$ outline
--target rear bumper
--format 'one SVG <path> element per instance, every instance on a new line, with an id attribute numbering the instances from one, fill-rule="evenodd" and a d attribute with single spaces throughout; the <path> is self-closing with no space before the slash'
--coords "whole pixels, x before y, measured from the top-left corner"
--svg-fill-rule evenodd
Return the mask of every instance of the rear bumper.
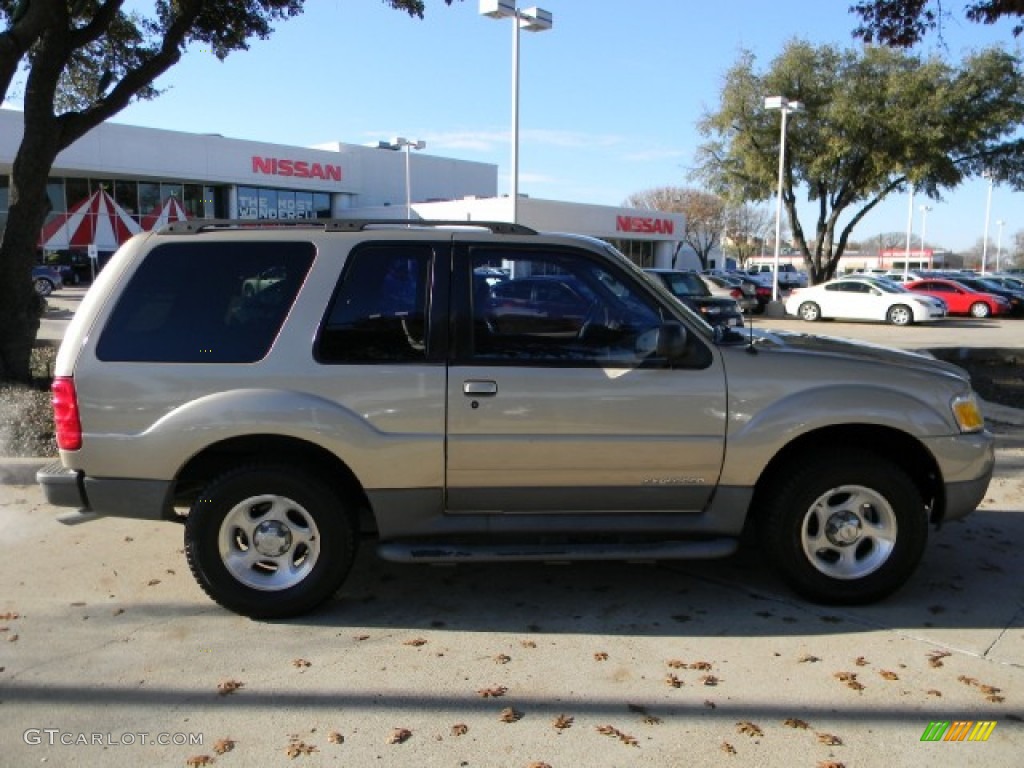
<path id="1" fill-rule="evenodd" d="M 164 520 L 175 519 L 171 499 L 172 482 L 162 480 L 147 480 L 116 478 L 92 478 L 77 470 L 66 469 L 59 462 L 42 468 L 35 475 L 48 502 L 54 506 L 78 508 L 80 513 L 89 513 L 93 516 L 108 516 L 154 520 Z"/>

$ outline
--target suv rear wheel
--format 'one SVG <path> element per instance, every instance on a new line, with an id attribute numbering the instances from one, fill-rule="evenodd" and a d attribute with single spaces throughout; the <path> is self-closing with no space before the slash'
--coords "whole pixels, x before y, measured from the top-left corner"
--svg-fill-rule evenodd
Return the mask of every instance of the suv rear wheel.
<path id="1" fill-rule="evenodd" d="M 211 598 L 228 609 L 253 618 L 273 619 L 294 616 L 309 611 L 331 597 L 342 584 L 354 560 L 356 541 L 354 518 L 336 491 L 314 476 L 293 467 L 257 465 L 230 471 L 214 479 L 202 492 L 188 515 L 185 527 L 185 551 L 189 566 L 198 583 Z"/>
<path id="2" fill-rule="evenodd" d="M 782 575 L 797 592 L 814 601 L 837 604 L 860 604 L 880 599 L 900 588 L 921 559 L 927 536 L 926 507 L 914 483 L 904 471 L 870 452 L 850 455 L 813 459 L 773 489 L 762 527 L 762 539 L 768 555 Z"/>

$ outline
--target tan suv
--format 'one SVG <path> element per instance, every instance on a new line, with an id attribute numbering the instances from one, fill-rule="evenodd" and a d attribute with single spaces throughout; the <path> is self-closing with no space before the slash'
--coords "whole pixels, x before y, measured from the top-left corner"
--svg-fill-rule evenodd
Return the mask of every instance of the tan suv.
<path id="1" fill-rule="evenodd" d="M 50 503 L 78 508 L 77 518 L 108 515 L 184 522 L 186 558 L 199 584 L 217 603 L 246 616 L 269 618 L 303 614 L 329 599 L 343 583 L 362 533 L 375 534 L 381 557 L 405 562 L 709 558 L 732 554 L 745 527 L 792 586 L 809 599 L 841 603 L 872 601 L 896 590 L 913 572 L 925 545 L 928 525 L 964 517 L 981 501 L 993 470 L 993 444 L 964 371 L 924 356 L 804 335 L 758 335 L 713 329 L 606 243 L 585 237 L 540 234 L 513 224 L 329 221 L 297 223 L 190 222 L 134 237 L 110 260 L 73 319 L 58 355 L 53 393 L 61 462 L 38 473 Z"/>

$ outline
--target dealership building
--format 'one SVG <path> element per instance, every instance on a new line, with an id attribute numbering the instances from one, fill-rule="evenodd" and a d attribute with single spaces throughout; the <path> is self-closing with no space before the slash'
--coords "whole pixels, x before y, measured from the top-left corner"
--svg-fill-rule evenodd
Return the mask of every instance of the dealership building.
<path id="1" fill-rule="evenodd" d="M 57 157 L 47 189 L 52 209 L 39 239 L 42 250 L 84 250 L 89 246 L 102 253 L 112 251 L 131 234 L 183 218 L 267 219 L 368 218 L 407 218 L 407 193 L 412 218 L 502 221 L 512 221 L 511 199 L 497 196 L 498 166 L 409 151 L 393 151 L 393 144 L 369 146 L 339 143 L 300 147 L 109 123 L 96 127 Z M 612 241 L 641 266 L 669 266 L 679 253 L 678 264 L 692 267 L 692 253 L 682 245 L 684 220 L 680 214 L 520 197 L 517 214 L 518 223 L 543 231 L 576 232 Z M 23 114 L 5 109 L 0 110 L 0 226 L 7 220 L 10 168 L 23 134 Z"/>

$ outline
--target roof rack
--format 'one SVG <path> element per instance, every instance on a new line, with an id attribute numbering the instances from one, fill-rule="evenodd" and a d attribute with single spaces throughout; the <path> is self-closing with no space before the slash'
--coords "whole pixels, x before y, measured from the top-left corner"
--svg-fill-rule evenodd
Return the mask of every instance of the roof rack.
<path id="1" fill-rule="evenodd" d="M 317 228 L 329 232 L 355 232 L 378 228 L 383 229 L 428 229 L 441 228 L 486 229 L 495 234 L 537 235 L 537 230 L 518 224 L 497 221 L 373 219 L 293 219 L 276 220 L 232 219 L 194 219 L 170 223 L 158 230 L 157 234 L 198 234 L 209 231 L 231 229 L 282 229 Z"/>

